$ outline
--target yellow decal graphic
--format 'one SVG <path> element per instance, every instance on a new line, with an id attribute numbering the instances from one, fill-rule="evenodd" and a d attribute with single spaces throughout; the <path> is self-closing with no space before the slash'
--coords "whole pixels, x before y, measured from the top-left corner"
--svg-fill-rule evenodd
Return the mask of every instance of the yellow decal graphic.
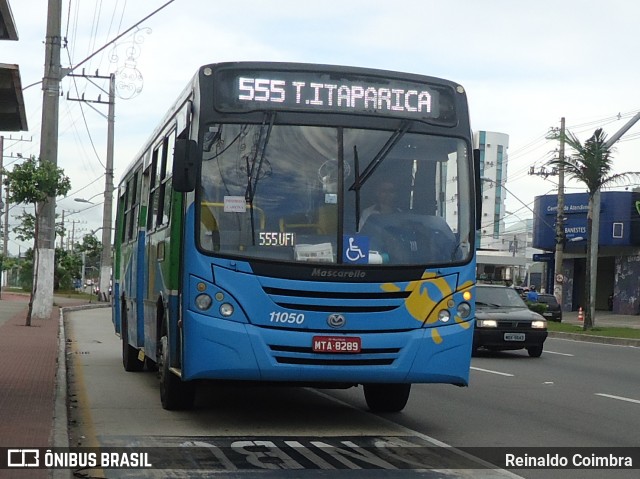
<path id="1" fill-rule="evenodd" d="M 405 306 L 410 315 L 418 321 L 428 324 L 435 324 L 438 320 L 438 310 L 437 306 L 445 300 L 448 300 L 456 294 L 461 294 L 473 286 L 473 281 L 467 281 L 457 287 L 454 292 L 446 277 L 437 276 L 435 273 L 425 272 L 420 280 L 409 282 L 404 291 L 411 292 L 405 301 Z M 393 283 L 386 283 L 382 285 L 382 289 L 387 292 L 394 292 L 401 291 L 401 287 Z M 435 344 L 441 344 L 443 339 L 437 329 L 432 328 L 431 332 L 431 336 Z M 464 320 L 458 316 L 454 315 L 454 321 L 464 329 L 470 328 L 470 322 Z"/>

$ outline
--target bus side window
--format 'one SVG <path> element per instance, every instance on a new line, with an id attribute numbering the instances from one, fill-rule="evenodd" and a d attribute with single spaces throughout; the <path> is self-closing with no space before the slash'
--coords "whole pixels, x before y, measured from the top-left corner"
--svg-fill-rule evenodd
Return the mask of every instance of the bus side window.
<path id="1" fill-rule="evenodd" d="M 125 215 L 125 224 L 123 228 L 124 229 L 123 233 L 127 233 L 125 237 L 128 242 L 134 239 L 137 225 L 138 201 L 138 196 L 137 192 L 138 188 L 139 173 L 137 170 L 131 179 L 127 183 L 126 190 L 127 204 Z"/>
<path id="2" fill-rule="evenodd" d="M 171 200 L 172 190 L 171 186 L 173 163 L 173 159 L 175 143 L 175 130 L 172 130 L 167 138 L 167 142 L 165 158 L 164 171 L 161 188 L 163 197 L 162 219 L 161 224 L 168 224 L 171 216 Z"/>
<path id="3" fill-rule="evenodd" d="M 127 226 L 128 212 L 126 212 L 127 206 L 128 188 L 125 186 L 122 191 L 119 203 L 119 210 L 123 212 L 123 221 L 121 225 L 120 224 L 121 229 L 120 234 L 120 241 L 123 243 L 127 241 Z"/>
<path id="4" fill-rule="evenodd" d="M 157 147 L 153 152 L 151 164 L 146 172 L 149 174 L 149 198 L 147 218 L 147 231 L 151 231 L 154 227 L 154 221 L 157 215 L 159 201 L 158 196 L 159 183 L 158 178 L 158 159 L 160 156 L 160 147 Z"/>

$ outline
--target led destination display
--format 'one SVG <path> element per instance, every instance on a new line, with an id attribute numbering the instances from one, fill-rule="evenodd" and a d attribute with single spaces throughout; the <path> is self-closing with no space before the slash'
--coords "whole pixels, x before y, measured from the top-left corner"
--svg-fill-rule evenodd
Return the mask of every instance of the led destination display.
<path id="1" fill-rule="evenodd" d="M 453 105 L 454 90 L 449 86 L 360 75 L 342 76 L 336 73 L 320 73 L 289 71 L 254 71 L 222 70 L 217 73 L 216 101 L 218 109 L 222 111 L 246 111 L 270 109 L 285 110 L 339 112 L 346 113 L 389 114 L 418 119 L 434 119 L 449 123 L 454 122 Z"/>

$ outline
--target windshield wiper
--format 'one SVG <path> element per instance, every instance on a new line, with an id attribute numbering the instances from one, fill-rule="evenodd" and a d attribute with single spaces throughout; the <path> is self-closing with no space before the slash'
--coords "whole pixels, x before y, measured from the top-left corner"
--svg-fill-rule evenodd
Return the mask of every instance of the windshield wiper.
<path id="1" fill-rule="evenodd" d="M 395 146 L 408 130 L 411 125 L 411 121 L 404 121 L 399 128 L 394 131 L 383 146 L 377 153 L 364 171 L 360 175 L 359 166 L 359 161 L 357 145 L 354 145 L 354 172 L 355 178 L 354 182 L 348 190 L 355 191 L 355 223 L 356 231 L 359 231 L 360 221 L 360 191 L 366 182 L 380 165 Z"/>
<path id="2" fill-rule="evenodd" d="M 354 183 L 350 186 L 349 190 L 357 191 L 362 187 L 384 160 L 390 152 L 409 129 L 412 123 L 413 122 L 407 120 L 402 123 L 400 127 L 393 132 L 387 141 L 377 153 L 373 159 L 360 175 L 356 173 L 356 177 Z"/>
<path id="3" fill-rule="evenodd" d="M 262 124 L 261 124 L 258 137 L 254 146 L 255 151 L 250 165 L 248 156 L 246 157 L 247 179 L 247 185 L 245 193 L 245 199 L 249 204 L 252 235 L 252 243 L 255 247 L 255 231 L 253 202 L 266 152 L 266 148 L 268 143 L 275 119 L 275 111 L 265 112 Z"/>
<path id="4" fill-rule="evenodd" d="M 355 180 L 354 185 L 349 189 L 354 189 L 356 194 L 355 201 L 355 219 L 356 231 L 359 232 L 360 218 L 360 192 L 361 188 L 359 168 L 359 160 L 357 148 L 355 144 L 353 148 L 354 152 L 354 170 Z"/>

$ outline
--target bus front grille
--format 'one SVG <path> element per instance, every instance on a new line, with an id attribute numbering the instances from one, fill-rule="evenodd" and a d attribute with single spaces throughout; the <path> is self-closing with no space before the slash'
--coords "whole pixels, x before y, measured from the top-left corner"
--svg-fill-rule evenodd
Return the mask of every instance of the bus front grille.
<path id="1" fill-rule="evenodd" d="M 318 366 L 379 366 L 390 365 L 395 361 L 392 359 L 352 359 L 306 358 L 276 357 L 277 363 L 282 364 L 309 365 Z"/>
<path id="2" fill-rule="evenodd" d="M 384 291 L 366 292 L 339 292 L 312 290 L 288 289 L 269 287 L 264 287 L 265 292 L 275 304 L 283 308 L 305 311 L 326 312 L 333 312 L 337 311 L 359 313 L 388 312 L 402 306 L 411 291 L 396 291 L 388 292 Z"/>
<path id="3" fill-rule="evenodd" d="M 360 353 L 350 354 L 342 354 L 338 355 L 334 354 L 314 353 L 310 347 L 300 347 L 276 345 L 270 345 L 271 352 L 275 360 L 280 364 L 310 365 L 317 366 L 377 366 L 392 365 L 400 352 L 400 348 L 363 348 Z"/>

